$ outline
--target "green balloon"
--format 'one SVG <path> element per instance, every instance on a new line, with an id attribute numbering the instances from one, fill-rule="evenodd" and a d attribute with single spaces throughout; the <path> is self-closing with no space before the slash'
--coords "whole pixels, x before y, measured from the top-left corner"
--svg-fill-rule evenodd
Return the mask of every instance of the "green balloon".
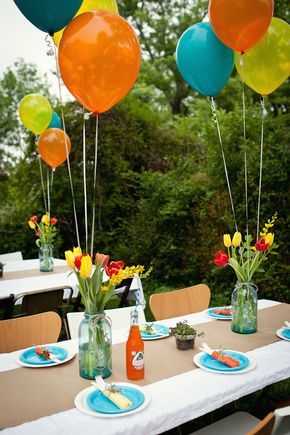
<path id="1" fill-rule="evenodd" d="M 44 97 L 40 95 L 36 94 L 31 94 L 24 97 L 21 101 L 19 105 L 19 115 L 22 122 L 27 129 L 31 131 L 36 135 L 41 134 L 49 125 L 51 121 L 52 117 L 52 109 L 50 104 L 48 100 Z"/>

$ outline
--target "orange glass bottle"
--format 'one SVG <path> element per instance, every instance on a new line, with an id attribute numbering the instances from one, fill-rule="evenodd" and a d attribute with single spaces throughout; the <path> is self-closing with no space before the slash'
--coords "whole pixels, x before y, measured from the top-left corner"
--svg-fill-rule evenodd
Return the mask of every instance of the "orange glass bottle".
<path id="1" fill-rule="evenodd" d="M 129 336 L 126 345 L 126 366 L 127 378 L 130 380 L 140 380 L 144 378 L 144 343 L 141 337 L 138 321 L 138 312 L 134 310 L 131 313 L 131 324 Z"/>

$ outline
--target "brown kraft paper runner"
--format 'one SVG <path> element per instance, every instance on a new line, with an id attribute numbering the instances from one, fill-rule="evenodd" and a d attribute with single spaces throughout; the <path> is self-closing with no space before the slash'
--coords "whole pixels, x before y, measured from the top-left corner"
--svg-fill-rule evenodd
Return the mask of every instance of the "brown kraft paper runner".
<path id="1" fill-rule="evenodd" d="M 54 266 L 54 271 L 50 272 L 42 272 L 38 269 L 21 270 L 17 271 L 9 272 L 5 272 L 5 268 L 4 271 L 3 276 L 4 277 L 0 278 L 0 282 L 5 280 L 9 280 L 25 278 L 38 276 L 53 275 L 53 274 L 69 272 L 72 270 L 66 265 L 62 266 Z"/>
<path id="2" fill-rule="evenodd" d="M 180 351 L 176 349 L 175 341 L 173 337 L 145 342 L 145 378 L 141 381 L 127 381 L 125 365 L 125 342 L 113 346 L 113 375 L 108 378 L 106 382 L 129 382 L 143 386 L 190 371 L 196 368 L 193 363 L 192 359 L 195 354 L 199 352 L 198 348 L 202 341 L 206 341 L 212 348 L 222 347 L 226 349 L 232 349 L 245 352 L 267 345 L 280 340 L 275 333 L 282 325 L 285 320 L 290 320 L 290 304 L 282 304 L 258 311 L 258 333 L 246 335 L 231 332 L 231 321 L 216 321 L 200 324 L 194 326 L 198 332 L 204 331 L 204 338 L 196 338 L 195 350 Z M 46 416 L 74 408 L 74 397 L 83 389 L 90 386 L 90 381 L 80 378 L 78 370 L 78 360 L 76 356 L 73 360 L 63 365 L 47 368 L 30 369 L 25 367 L 0 373 L 0 428 L 14 426 Z"/>

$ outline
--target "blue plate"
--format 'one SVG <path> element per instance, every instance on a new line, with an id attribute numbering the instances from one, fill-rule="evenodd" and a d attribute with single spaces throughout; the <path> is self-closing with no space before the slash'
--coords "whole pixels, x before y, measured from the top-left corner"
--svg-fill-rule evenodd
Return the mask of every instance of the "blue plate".
<path id="1" fill-rule="evenodd" d="M 116 386 L 121 389 L 121 393 L 126 397 L 132 402 L 132 406 L 129 407 L 123 410 L 120 409 L 112 402 L 105 396 L 101 392 L 101 390 L 97 389 L 92 392 L 92 393 L 88 395 L 87 400 L 87 404 L 91 410 L 96 411 L 100 413 L 107 414 L 120 414 L 128 412 L 134 410 L 138 408 L 143 404 L 145 399 L 144 395 L 141 391 L 129 386 Z"/>
<path id="2" fill-rule="evenodd" d="M 207 354 L 203 354 L 199 359 L 199 363 L 204 367 L 218 372 L 234 372 L 243 370 L 243 369 L 247 368 L 250 363 L 249 359 L 246 356 L 234 351 L 224 351 L 225 353 L 240 362 L 240 366 L 233 368 L 226 366 L 226 365 Z"/>
<path id="3" fill-rule="evenodd" d="M 27 364 L 34 365 L 41 365 L 45 366 L 49 365 L 53 365 L 56 363 L 55 362 L 47 360 L 40 356 L 35 353 L 35 347 L 33 348 L 28 349 L 21 354 L 20 359 L 22 362 Z M 68 355 L 68 351 L 63 348 L 56 346 L 38 346 L 48 350 L 52 353 L 54 357 L 62 361 L 66 359 Z"/>
<path id="4" fill-rule="evenodd" d="M 217 314 L 213 312 L 217 309 L 219 308 L 215 307 L 213 308 L 211 308 L 207 310 L 207 314 L 211 317 L 218 319 L 231 319 L 232 316 L 230 315 L 231 316 L 221 314 Z"/>
<path id="5" fill-rule="evenodd" d="M 282 328 L 281 334 L 283 337 L 290 340 L 290 329 L 285 329 L 287 328 L 283 329 Z"/>
<path id="6" fill-rule="evenodd" d="M 155 324 L 155 322 L 152 326 L 158 331 L 158 333 L 152 334 L 147 334 L 141 331 L 140 330 L 142 339 L 149 339 L 161 337 L 164 335 L 169 335 L 169 329 L 167 326 L 160 324 Z M 140 326 L 144 326 L 147 324 L 144 324 Z"/>

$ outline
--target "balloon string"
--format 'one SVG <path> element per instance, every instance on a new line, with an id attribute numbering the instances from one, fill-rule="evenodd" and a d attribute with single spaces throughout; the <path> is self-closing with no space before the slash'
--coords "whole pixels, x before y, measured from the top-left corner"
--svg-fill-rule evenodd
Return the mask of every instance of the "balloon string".
<path id="1" fill-rule="evenodd" d="M 69 177 L 71 192 L 72 197 L 73 209 L 75 223 L 77 242 L 78 246 L 80 246 L 80 242 L 78 224 L 75 199 L 74 191 L 71 172 L 69 155 L 66 134 L 66 130 L 64 113 L 63 104 L 62 93 L 61 89 L 60 74 L 57 55 L 55 46 L 53 44 L 54 50 L 54 54 L 56 66 L 56 73 L 58 81 L 59 95 L 59 97 L 61 108 L 62 121 L 64 133 L 64 139 L 66 151 L 66 155 L 67 165 Z"/>
<path id="2" fill-rule="evenodd" d="M 49 217 L 50 219 L 50 190 L 49 175 L 49 170 L 47 167 L 47 197 L 48 207 L 47 212 L 48 210 Z"/>
<path id="3" fill-rule="evenodd" d="M 259 235 L 260 217 L 260 211 L 261 197 L 262 177 L 263 156 L 264 138 L 264 120 L 267 114 L 267 111 L 265 107 L 265 101 L 263 96 L 262 95 L 260 105 L 261 103 L 261 132 L 260 153 L 260 161 L 259 182 L 258 199 L 257 220 L 257 240 L 259 239 Z"/>
<path id="4" fill-rule="evenodd" d="M 43 174 L 42 168 L 41 157 L 42 156 L 38 155 L 39 166 L 41 181 L 43 197 L 45 210 L 47 210 L 47 206 L 45 190 Z"/>
<path id="5" fill-rule="evenodd" d="M 49 213 L 51 210 L 51 204 L 52 192 L 54 177 L 55 168 L 52 168 L 51 171 L 50 187 L 49 191 L 50 193 L 50 208 Z"/>
<path id="6" fill-rule="evenodd" d="M 51 178 L 51 190 L 50 191 L 52 192 L 53 183 L 54 179 L 54 176 L 55 168 L 52 169 Z"/>
<path id="7" fill-rule="evenodd" d="M 96 112 L 95 118 L 96 116 L 96 121 L 95 142 L 95 152 L 94 169 L 93 190 L 93 204 L 92 221 L 92 225 L 91 246 L 91 256 L 93 256 L 94 237 L 95 221 L 95 212 L 96 192 L 96 187 L 97 171 L 97 167 L 98 147 L 98 133 L 99 117 L 97 113 Z"/>
<path id="8" fill-rule="evenodd" d="M 83 179 L 84 199 L 84 204 L 85 224 L 85 239 L 86 253 L 88 253 L 88 225 L 87 204 L 87 192 L 86 171 L 86 123 L 85 110 L 83 107 Z"/>
<path id="9" fill-rule="evenodd" d="M 47 45 L 47 55 L 49 56 L 53 56 L 54 54 L 53 43 L 51 42 L 51 38 L 49 34 L 48 33 L 45 37 L 45 41 Z"/>
<path id="10" fill-rule="evenodd" d="M 246 136 L 246 114 L 245 97 L 244 74 L 244 70 L 243 53 L 240 53 L 240 62 L 242 74 L 242 106 L 243 126 L 244 148 L 244 171 L 245 193 L 245 206 L 246 228 L 246 235 L 248 241 L 249 232 L 248 223 L 248 176 L 247 159 Z M 248 261 L 247 265 L 247 269 L 248 275 L 249 277 L 249 272 L 250 262 Z M 247 260 L 249 260 L 249 250 L 247 250 Z"/>
<path id="11" fill-rule="evenodd" d="M 226 162 L 223 145 L 220 128 L 219 124 L 218 117 L 216 110 L 215 102 L 213 97 L 210 97 L 211 101 L 212 117 L 213 121 L 216 126 L 219 140 L 221 148 L 222 157 L 223 161 L 225 174 L 227 183 L 228 190 L 231 206 L 233 215 L 234 223 L 236 230 L 237 231 L 238 231 L 238 227 L 237 225 L 234 206 L 233 202 L 228 173 Z"/>

